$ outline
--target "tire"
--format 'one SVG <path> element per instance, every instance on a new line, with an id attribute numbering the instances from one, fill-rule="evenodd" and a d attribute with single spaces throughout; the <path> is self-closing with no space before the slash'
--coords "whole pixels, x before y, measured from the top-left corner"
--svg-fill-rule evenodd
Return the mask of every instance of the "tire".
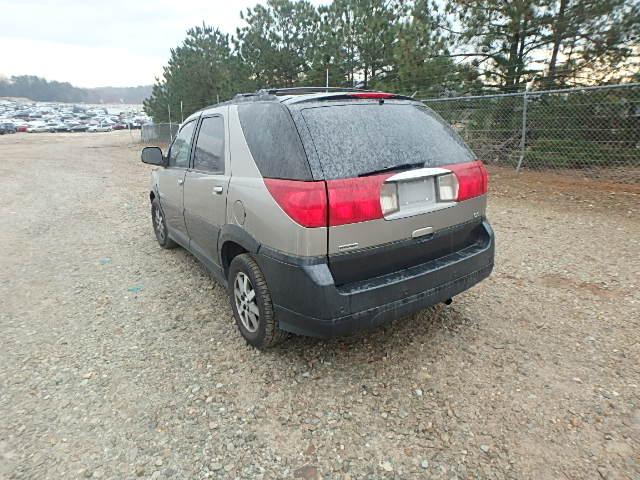
<path id="1" fill-rule="evenodd" d="M 154 232 L 159 245 L 163 248 L 168 249 L 172 249 L 177 247 L 177 244 L 171 239 L 169 237 L 164 213 L 157 198 L 154 198 L 151 204 L 151 215 Z"/>
<path id="2" fill-rule="evenodd" d="M 259 349 L 265 349 L 273 347 L 286 338 L 287 334 L 279 329 L 275 317 L 271 298 L 265 278 L 257 263 L 249 254 L 242 254 L 235 257 L 232 261 L 229 269 L 228 282 L 228 291 L 235 320 L 240 333 L 249 344 Z M 243 282 L 249 281 L 248 285 Z"/>

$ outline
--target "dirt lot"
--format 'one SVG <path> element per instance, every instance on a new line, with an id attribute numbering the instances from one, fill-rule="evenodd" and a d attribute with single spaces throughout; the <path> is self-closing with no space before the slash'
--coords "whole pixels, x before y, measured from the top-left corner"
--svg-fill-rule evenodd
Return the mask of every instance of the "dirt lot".
<path id="1" fill-rule="evenodd" d="M 203 267 L 184 250 L 161 251 L 151 231 L 147 194 L 150 169 L 139 162 L 139 147 L 127 134 L 22 134 L 0 137 L 0 240 L 4 246 L 0 259 L 0 479 L 114 478 L 226 478 L 633 479 L 640 479 L 640 241 L 639 194 L 631 187 L 620 191 L 615 185 L 530 174 L 516 178 L 512 172 L 493 170 L 489 215 L 497 233 L 497 262 L 493 277 L 456 299 L 450 307 L 439 306 L 357 337 L 325 341 L 296 337 L 275 350 L 264 354 L 247 347 L 236 331 L 224 291 L 209 279 Z"/>

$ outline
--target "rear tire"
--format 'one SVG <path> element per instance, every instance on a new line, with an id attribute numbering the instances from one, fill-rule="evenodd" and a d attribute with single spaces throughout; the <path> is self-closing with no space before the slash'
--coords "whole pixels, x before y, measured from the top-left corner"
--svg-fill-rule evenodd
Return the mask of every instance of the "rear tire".
<path id="1" fill-rule="evenodd" d="M 249 344 L 259 349 L 271 348 L 286 338 L 287 334 L 278 328 L 274 313 L 271 297 L 263 274 L 255 260 L 248 254 L 240 254 L 233 259 L 229 268 L 228 285 L 228 291 L 235 320 L 241 334 Z"/>
<path id="2" fill-rule="evenodd" d="M 163 211 L 157 198 L 153 198 L 151 205 L 151 215 L 154 232 L 159 245 L 163 248 L 168 249 L 172 249 L 177 247 L 177 245 L 173 240 L 169 238 L 167 229 L 165 216 Z"/>

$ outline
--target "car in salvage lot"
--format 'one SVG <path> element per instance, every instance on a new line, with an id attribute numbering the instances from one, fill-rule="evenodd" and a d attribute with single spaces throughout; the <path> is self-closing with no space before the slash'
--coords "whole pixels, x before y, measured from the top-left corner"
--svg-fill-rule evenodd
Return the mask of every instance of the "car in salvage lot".
<path id="1" fill-rule="evenodd" d="M 28 131 L 39 132 L 45 132 L 40 126 L 46 125 L 49 132 L 85 132 L 92 126 L 101 127 L 92 130 L 103 131 L 111 131 L 106 126 L 110 126 L 114 130 L 130 128 L 140 128 L 140 124 L 148 122 L 149 117 L 141 111 L 141 105 L 96 105 L 70 104 L 54 102 L 38 102 L 0 98 L 0 123 L 9 122 L 14 124 L 18 132 Z"/>
<path id="2" fill-rule="evenodd" d="M 49 126 L 50 130 L 48 131 L 53 132 L 67 132 L 71 131 L 69 125 L 62 123 L 55 123 L 57 124 L 52 124 Z"/>
<path id="3" fill-rule="evenodd" d="M 112 126 L 108 124 L 100 124 L 98 125 L 93 125 L 88 127 L 87 131 L 90 132 L 108 132 L 112 131 Z"/>
<path id="4" fill-rule="evenodd" d="M 26 131 L 29 133 L 48 133 L 51 131 L 49 126 L 44 124 L 39 124 L 37 125 L 32 125 L 28 127 Z"/>
<path id="5" fill-rule="evenodd" d="M 0 135 L 7 134 L 12 134 L 17 132 L 17 128 L 16 127 L 13 123 L 7 122 L 0 122 Z"/>
<path id="6" fill-rule="evenodd" d="M 151 217 L 156 239 L 164 249 L 180 245 L 192 252 L 227 289 L 238 330 L 249 344 L 259 348 L 274 346 L 287 332 L 322 337 L 347 334 L 374 326 L 441 302 L 450 303 L 452 298 L 490 275 L 494 260 L 494 235 L 486 217 L 487 170 L 446 122 L 423 104 L 411 98 L 388 93 L 346 89 L 304 88 L 260 91 L 193 113 L 182 125 L 166 156 L 156 147 L 143 148 L 142 161 L 160 167 L 153 171 L 150 193 Z"/>

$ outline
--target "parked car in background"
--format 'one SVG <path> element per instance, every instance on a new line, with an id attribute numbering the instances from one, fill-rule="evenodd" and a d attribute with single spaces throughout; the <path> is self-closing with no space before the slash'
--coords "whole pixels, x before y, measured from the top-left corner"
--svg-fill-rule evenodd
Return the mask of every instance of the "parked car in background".
<path id="1" fill-rule="evenodd" d="M 73 105 L 54 102 L 35 102 L 0 98 L 0 123 L 13 123 L 18 131 L 26 131 L 30 128 L 42 125 L 48 126 L 50 131 L 54 132 L 77 131 L 86 131 L 90 125 L 110 125 L 115 129 L 121 129 L 128 128 L 128 124 L 138 121 L 148 122 L 149 118 L 138 105 L 121 105 L 107 106 Z M 71 128 L 77 125 L 83 126 L 73 129 Z M 36 127 L 31 130 L 41 130 Z"/>
<path id="2" fill-rule="evenodd" d="M 45 125 L 36 125 L 34 126 L 30 126 L 27 130 L 27 132 L 32 133 L 41 133 L 50 132 L 49 126 Z"/>
<path id="3" fill-rule="evenodd" d="M 69 128 L 69 131 L 72 132 L 78 133 L 79 132 L 85 132 L 87 131 L 89 127 L 86 125 L 81 125 L 74 125 Z"/>
<path id="4" fill-rule="evenodd" d="M 196 112 L 184 121 L 165 158 L 158 147 L 143 148 L 141 161 L 161 167 L 153 171 L 150 194 L 152 223 L 157 241 L 163 249 L 180 245 L 192 252 L 227 289 L 237 327 L 248 343 L 259 348 L 271 347 L 287 332 L 322 337 L 346 334 L 375 326 L 451 299 L 490 275 L 494 261 L 494 235 L 486 217 L 488 175 L 484 166 L 451 127 L 429 108 L 412 98 L 381 92 L 300 88 L 263 91 Z"/>
<path id="5" fill-rule="evenodd" d="M 4 123 L 0 123 L 0 134 L 12 134 L 17 132 L 17 130 L 16 126 L 12 123 L 8 122 L 2 122 Z"/>
<path id="6" fill-rule="evenodd" d="M 90 126 L 87 131 L 90 132 L 108 132 L 112 131 L 112 129 L 111 125 L 101 124 L 102 125 L 98 125 Z"/>
<path id="7" fill-rule="evenodd" d="M 56 124 L 50 125 L 50 132 L 68 132 L 70 131 L 70 127 L 68 125 L 61 123 Z"/>

